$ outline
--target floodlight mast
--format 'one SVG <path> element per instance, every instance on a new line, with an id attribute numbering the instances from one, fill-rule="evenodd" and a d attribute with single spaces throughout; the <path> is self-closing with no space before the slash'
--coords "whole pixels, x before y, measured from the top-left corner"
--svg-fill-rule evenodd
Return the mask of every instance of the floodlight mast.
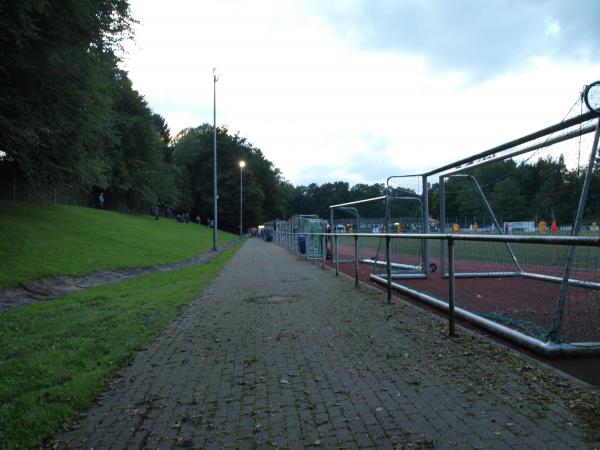
<path id="1" fill-rule="evenodd" d="M 218 77 L 216 74 L 216 68 L 213 68 L 213 206 L 213 250 L 218 251 L 218 203 L 217 180 L 217 156 L 216 123 L 216 82 L 218 81 Z"/>
<path id="2" fill-rule="evenodd" d="M 240 172 L 240 239 L 243 239 L 243 170 L 246 165 L 245 160 L 244 162 L 243 160 L 239 162 Z"/>

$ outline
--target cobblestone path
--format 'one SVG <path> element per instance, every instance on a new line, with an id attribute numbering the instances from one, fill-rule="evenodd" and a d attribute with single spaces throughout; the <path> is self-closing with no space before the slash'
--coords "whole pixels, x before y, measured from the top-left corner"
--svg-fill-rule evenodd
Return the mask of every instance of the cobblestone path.
<path id="1" fill-rule="evenodd" d="M 200 297 L 165 332 L 114 379 L 111 387 L 73 429 L 60 438 L 61 447 L 90 448 L 465 448 L 595 448 L 599 444 L 585 441 L 583 425 L 561 393 L 586 389 L 506 349 L 461 329 L 459 338 L 447 339 L 445 323 L 401 301 L 387 306 L 381 293 L 365 288 L 355 289 L 352 281 L 304 261 L 300 261 L 280 247 L 250 239 Z"/>

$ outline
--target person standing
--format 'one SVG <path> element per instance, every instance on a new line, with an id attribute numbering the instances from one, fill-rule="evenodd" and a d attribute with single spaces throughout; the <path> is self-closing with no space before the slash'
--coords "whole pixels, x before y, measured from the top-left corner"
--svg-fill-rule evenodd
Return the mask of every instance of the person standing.
<path id="1" fill-rule="evenodd" d="M 103 209 L 104 205 L 104 197 L 103 192 L 101 192 L 98 198 L 99 204 L 99 208 L 102 209 Z"/>

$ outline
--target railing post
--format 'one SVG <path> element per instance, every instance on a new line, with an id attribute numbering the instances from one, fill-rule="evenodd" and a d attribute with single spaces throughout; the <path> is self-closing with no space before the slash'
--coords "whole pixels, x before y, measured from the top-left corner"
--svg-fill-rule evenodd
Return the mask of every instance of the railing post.
<path id="1" fill-rule="evenodd" d="M 322 236 L 322 240 L 321 244 L 322 248 L 322 267 L 323 271 L 325 269 L 327 252 L 326 243 L 326 236 L 324 233 Z"/>
<path id="2" fill-rule="evenodd" d="M 391 252 L 391 239 L 388 233 L 386 236 L 386 258 L 387 280 L 387 300 L 388 304 L 391 303 L 392 287 Z"/>
<path id="3" fill-rule="evenodd" d="M 334 236 L 335 257 L 335 266 L 336 276 L 340 275 L 339 274 L 339 268 L 338 241 L 338 236 L 336 233 Z"/>
<path id="4" fill-rule="evenodd" d="M 355 258 L 355 286 L 358 287 L 359 283 L 359 239 L 357 235 L 354 236 Z"/>
<path id="5" fill-rule="evenodd" d="M 308 236 L 305 232 L 304 236 L 305 240 L 305 257 L 306 261 L 309 261 L 309 247 Z"/>
<path id="6" fill-rule="evenodd" d="M 429 211 L 428 188 L 427 175 L 423 175 L 422 178 L 422 231 L 425 235 L 429 233 Z M 427 276 L 429 273 L 429 239 L 423 239 L 421 245 L 422 243 L 422 257 L 423 271 Z"/>
<path id="7" fill-rule="evenodd" d="M 439 233 L 446 234 L 446 221 L 445 198 L 445 178 L 440 175 L 438 184 L 439 188 L 439 218 Z M 445 250 L 444 241 L 440 239 L 440 252 L 439 257 L 440 269 L 439 267 L 442 279 L 446 273 Z"/>
<path id="8" fill-rule="evenodd" d="M 449 316 L 449 336 L 455 336 L 455 269 L 454 246 L 454 240 L 451 236 L 448 239 L 448 244 L 449 286 L 449 310 L 448 308 Z"/>

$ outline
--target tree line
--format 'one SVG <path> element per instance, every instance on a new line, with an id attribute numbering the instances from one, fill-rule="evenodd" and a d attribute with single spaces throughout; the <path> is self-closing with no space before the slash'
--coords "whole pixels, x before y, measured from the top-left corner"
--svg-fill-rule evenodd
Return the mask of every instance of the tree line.
<path id="1" fill-rule="evenodd" d="M 470 172 L 478 181 L 498 220 L 513 221 L 550 221 L 555 218 L 559 225 L 572 225 L 574 221 L 585 176 L 585 171 L 577 168 L 568 169 L 561 154 L 558 158 L 546 157 L 531 163 L 517 163 L 512 160 L 498 162 L 477 168 Z M 489 218 L 481 197 L 468 178 L 449 178 L 446 184 L 446 215 L 450 216 L 483 218 L 490 224 Z M 600 220 L 600 171 L 596 165 L 591 182 L 584 218 L 588 222 Z M 439 186 L 435 185 L 431 192 L 430 203 L 435 213 L 439 209 Z"/>
<path id="2" fill-rule="evenodd" d="M 537 222 L 543 219 L 550 223 L 551 218 L 556 218 L 558 223 L 568 225 L 573 223 L 577 208 L 585 174 L 583 170 L 567 168 L 563 156 L 556 158 L 547 157 L 538 159 L 535 163 L 517 163 L 513 160 L 502 161 L 483 166 L 467 172 L 476 178 L 499 221 L 516 221 L 532 220 Z M 291 208 L 295 213 L 316 214 L 324 218 L 329 217 L 329 206 L 332 205 L 385 195 L 387 190 L 383 183 L 350 185 L 342 181 L 331 183 L 302 185 L 294 187 Z M 481 196 L 470 180 L 464 177 L 452 177 L 446 181 L 445 209 L 448 220 L 466 220 L 470 223 L 477 222 L 491 224 L 491 220 Z M 584 218 L 589 222 L 593 221 L 600 222 L 600 169 L 597 165 L 592 178 Z M 439 219 L 440 190 L 439 183 L 429 183 L 429 202 L 430 216 L 434 219 Z M 414 206 L 396 210 L 397 215 L 414 215 Z M 410 196 L 411 192 L 392 189 L 391 193 L 395 195 L 406 194 Z M 411 195 L 418 195 L 413 190 Z M 381 208 L 376 212 L 381 214 Z"/>

